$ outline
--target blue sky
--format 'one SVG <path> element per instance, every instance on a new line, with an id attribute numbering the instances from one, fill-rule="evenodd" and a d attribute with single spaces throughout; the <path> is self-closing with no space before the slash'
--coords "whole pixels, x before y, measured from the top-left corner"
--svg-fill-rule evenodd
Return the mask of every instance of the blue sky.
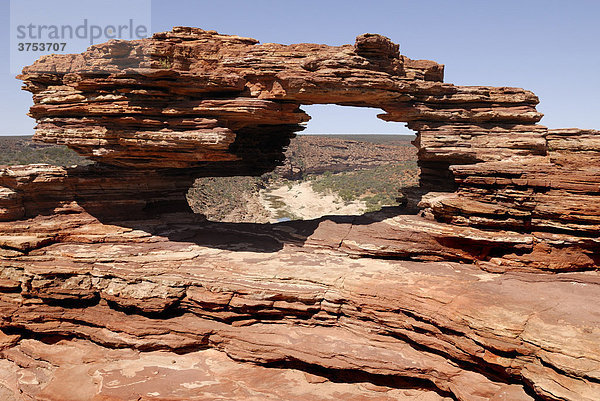
<path id="1" fill-rule="evenodd" d="M 567 127 L 600 128 L 599 96 L 600 90 L 600 1 L 594 1 L 473 1 L 374 1 L 367 2 L 312 0 L 195 1 L 189 0 L 153 1 L 151 23 L 153 32 L 164 31 L 178 24 L 216 30 L 222 33 L 254 37 L 262 42 L 294 43 L 310 42 L 334 45 L 353 43 L 355 36 L 367 32 L 384 34 L 400 45 L 402 54 L 415 59 L 430 59 L 446 65 L 445 81 L 460 85 L 518 86 L 534 91 L 541 99 L 539 110 L 546 114 L 541 123 L 552 128 Z M 1 0 L 0 13 L 0 110 L 0 135 L 29 135 L 33 133 L 33 120 L 25 115 L 32 101 L 30 94 L 19 90 L 20 84 L 9 71 L 9 0 Z M 379 122 L 374 116 L 379 111 L 325 106 L 304 107 L 313 118 L 308 124 L 307 132 L 356 133 L 373 132 L 405 132 L 402 124 Z M 106 12 L 118 14 L 120 9 L 107 7 Z M 73 14 L 76 21 L 81 16 Z"/>

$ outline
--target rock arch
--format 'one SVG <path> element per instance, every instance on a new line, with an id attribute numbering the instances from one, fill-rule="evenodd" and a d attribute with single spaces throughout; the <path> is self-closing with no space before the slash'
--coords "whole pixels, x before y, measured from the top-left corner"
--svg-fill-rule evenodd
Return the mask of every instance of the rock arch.
<path id="1" fill-rule="evenodd" d="M 474 137 L 488 134 L 495 128 L 507 130 L 514 125 L 534 126 L 541 116 L 535 109 L 538 99 L 530 92 L 515 88 L 463 87 L 443 83 L 443 66 L 431 61 L 411 60 L 399 54 L 398 46 L 383 36 L 367 34 L 357 37 L 355 46 L 295 45 L 259 44 L 254 40 L 188 28 L 176 28 L 171 32 L 157 34 L 151 39 L 129 42 L 112 42 L 92 47 L 84 54 L 45 57 L 23 71 L 24 87 L 34 93 L 34 103 L 29 113 L 40 122 L 36 131 L 36 140 L 64 143 L 86 156 L 103 163 L 131 168 L 194 168 L 213 161 L 251 160 L 249 153 L 262 152 L 266 162 L 286 142 L 277 139 L 290 137 L 309 117 L 299 108 L 303 104 L 331 104 L 380 108 L 387 112 L 379 117 L 387 121 L 406 122 L 419 133 L 418 145 L 422 162 L 480 161 L 519 153 L 508 145 L 504 154 L 488 150 L 477 141 L 461 140 L 466 149 L 439 151 L 439 142 L 432 140 L 440 131 L 450 136 L 448 142 L 467 135 Z M 520 144 L 521 153 L 541 144 L 533 139 L 531 144 Z M 255 144 L 250 138 L 269 138 L 265 143 Z"/>
<path id="2" fill-rule="evenodd" d="M 179 27 L 170 32 L 156 34 L 150 39 L 129 42 L 115 41 L 92 47 L 85 54 L 45 56 L 23 71 L 24 88 L 35 94 L 30 114 L 39 121 L 35 138 L 41 141 L 65 144 L 80 153 L 102 163 L 133 169 L 181 168 L 200 170 L 199 174 L 260 174 L 281 161 L 282 151 L 289 139 L 310 117 L 299 108 L 303 104 L 331 104 L 381 108 L 386 112 L 378 117 L 387 121 L 406 122 L 416 133 L 422 185 L 438 189 L 455 187 L 449 165 L 506 159 L 514 155 L 546 154 L 545 128 L 536 124 L 543 116 L 534 109 L 539 100 L 533 93 L 517 88 L 463 87 L 443 83 L 443 65 L 424 60 L 412 60 L 399 54 L 399 46 L 381 35 L 367 34 L 359 36 L 353 46 L 259 44 L 254 39 L 220 35 L 213 31 Z"/>
<path id="3" fill-rule="evenodd" d="M 381 108 L 386 112 L 378 116 L 385 121 L 405 122 L 416 134 L 421 191 L 429 192 L 420 203 L 423 214 L 447 223 L 490 229 L 507 229 L 522 232 L 544 232 L 583 238 L 596 234 L 600 227 L 600 211 L 588 201 L 598 194 L 598 180 L 594 164 L 598 160 L 596 132 L 579 130 L 549 130 L 537 122 L 543 117 L 536 109 L 538 98 L 530 91 L 510 87 L 458 86 L 442 82 L 444 66 L 428 60 L 412 60 L 400 54 L 398 45 L 382 35 L 366 34 L 357 37 L 354 45 L 334 46 L 310 44 L 280 45 L 193 28 L 177 27 L 170 32 L 156 33 L 152 38 L 134 41 L 113 41 L 91 47 L 82 54 L 44 56 L 23 71 L 24 88 L 34 94 L 30 115 L 38 120 L 35 137 L 39 141 L 64 144 L 103 165 L 101 175 L 129 177 L 135 187 L 144 180 L 153 184 L 133 195 L 116 185 L 111 191 L 120 202 L 148 212 L 160 210 L 161 197 L 184 204 L 184 189 L 197 176 L 262 174 L 280 163 L 289 140 L 310 117 L 300 109 L 303 104 L 329 104 Z M 578 266 L 593 266 L 597 242 L 581 239 L 576 247 L 582 256 Z M 547 240 L 535 239 L 560 256 L 573 251 L 550 246 Z M 584 182 L 573 184 L 569 178 L 577 172 L 585 175 Z M 572 154 L 584 144 L 588 150 L 583 157 Z M 73 190 L 81 200 L 89 190 Z M 21 215 L 36 214 L 35 206 Z M 11 219 L 20 212 L 7 212 Z"/>
<path id="4" fill-rule="evenodd" d="M 600 391 L 598 380 L 598 268 L 600 264 L 600 132 L 567 128 L 553 131 L 538 124 L 537 96 L 523 89 L 443 84 L 443 66 L 431 61 L 411 60 L 399 54 L 398 46 L 380 35 L 364 34 L 347 46 L 258 44 L 256 40 L 182 27 L 137 42 L 113 41 L 89 48 L 84 54 L 44 56 L 20 76 L 35 101 L 30 113 L 38 122 L 36 139 L 66 145 L 100 163 L 90 167 L 61 168 L 44 165 L 14 166 L 0 170 L 0 324 L 0 347 L 10 347 L 20 339 L 57 335 L 95 341 L 99 347 L 179 352 L 205 347 L 221 350 L 239 361 L 313 367 L 376 383 L 393 384 L 403 377 L 436 400 L 532 399 L 565 400 L 593 399 Z M 187 214 L 163 214 L 185 209 L 185 193 L 196 175 L 260 174 L 279 163 L 288 140 L 307 118 L 300 105 L 322 103 L 383 108 L 383 120 L 405 122 L 416 132 L 423 195 L 418 215 L 384 215 L 272 226 L 210 225 Z M 96 384 L 83 377 L 77 384 L 95 394 Z M 18 345 L 15 360 L 32 352 Z M 36 399 L 38 389 L 22 385 Z"/>

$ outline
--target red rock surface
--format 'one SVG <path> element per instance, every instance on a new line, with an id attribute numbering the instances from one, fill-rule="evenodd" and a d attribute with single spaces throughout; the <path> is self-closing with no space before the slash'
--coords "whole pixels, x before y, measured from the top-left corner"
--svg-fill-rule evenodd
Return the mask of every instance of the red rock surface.
<path id="1" fill-rule="evenodd" d="M 408 235 L 398 224 L 403 218 L 372 215 L 378 222 L 320 220 L 263 225 L 191 222 L 188 214 L 163 215 L 160 219 L 105 224 L 86 214 L 39 216 L 18 222 L 2 223 L 2 246 L 14 254 L 4 256 L 2 267 L 3 292 L 0 301 L 0 311 L 4 333 L 29 338 L 83 338 L 109 349 L 132 349 L 140 352 L 167 351 L 184 354 L 210 348 L 220 350 L 235 360 L 303 370 L 332 379 L 359 380 L 393 388 L 394 378 L 402 378 L 423 391 L 437 387 L 439 394 L 463 400 L 530 399 L 534 393 L 546 399 L 593 399 L 599 390 L 597 372 L 600 367 L 598 336 L 600 282 L 596 272 L 547 274 L 518 272 L 500 274 L 483 271 L 472 263 L 408 261 L 371 258 L 348 258 L 348 248 L 372 249 L 385 243 L 359 233 L 366 229 L 382 234 Z M 435 241 L 413 235 L 413 258 L 454 259 L 449 251 L 427 249 Z M 57 231 L 62 235 L 49 242 L 32 242 Z M 408 244 L 388 238 L 389 242 L 408 249 Z M 29 240 L 27 247 L 14 239 Z M 10 360 L 11 348 L 3 354 Z"/>
<path id="2" fill-rule="evenodd" d="M 227 357 L 225 353 L 210 349 L 178 354 L 166 351 L 155 351 L 143 352 L 126 349 L 114 349 L 109 351 L 91 342 L 82 340 L 68 341 L 63 340 L 49 344 L 34 340 L 25 340 L 5 354 L 7 358 L 1 361 L 0 386 L 6 390 L 0 393 L 4 400 L 11 400 L 11 392 L 23 391 L 25 396 L 37 399 L 62 401 L 81 400 L 147 400 L 166 399 L 189 400 L 225 400 L 238 399 L 259 401 L 266 400 L 305 400 L 309 399 L 332 400 L 340 399 L 356 401 L 366 400 L 381 401 L 451 401 L 450 397 L 445 397 L 431 389 L 407 388 L 391 388 L 378 384 L 355 382 L 347 383 L 333 382 L 325 377 L 294 369 L 281 369 L 238 363 Z M 78 384 L 75 386 L 65 386 L 65 382 Z M 26 362 L 30 366 L 22 367 Z"/>
<path id="3" fill-rule="evenodd" d="M 35 94 L 31 115 L 39 120 L 36 139 L 63 144 L 104 164 L 66 169 L 44 165 L 8 167 L 0 172 L 0 360 L 0 395 L 7 399 L 86 400 L 164 399 L 317 399 L 596 400 L 600 391 L 599 190 L 600 135 L 594 130 L 549 130 L 538 124 L 537 96 L 520 88 L 466 87 L 442 83 L 443 66 L 429 61 L 415 61 L 399 54 L 397 45 L 381 35 L 360 35 L 353 46 L 259 44 L 254 40 L 188 28 L 176 28 L 146 40 L 95 45 L 81 55 L 46 56 L 22 72 L 25 88 Z M 196 176 L 258 174 L 278 164 L 287 141 L 307 118 L 299 106 L 316 103 L 382 107 L 384 120 L 407 122 L 416 132 L 422 187 L 408 192 L 407 206 L 373 214 L 274 224 L 212 223 L 188 212 L 184 192 Z"/>

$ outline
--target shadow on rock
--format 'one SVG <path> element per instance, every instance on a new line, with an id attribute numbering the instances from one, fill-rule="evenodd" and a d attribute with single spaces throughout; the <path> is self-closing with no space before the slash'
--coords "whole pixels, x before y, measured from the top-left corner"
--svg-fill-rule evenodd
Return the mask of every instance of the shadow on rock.
<path id="1" fill-rule="evenodd" d="M 348 230 L 350 225 L 369 225 L 401 214 L 413 214 L 412 210 L 402 207 L 386 207 L 379 211 L 366 213 L 362 215 L 332 215 L 309 220 L 298 220 L 275 223 L 248 223 L 216 222 L 207 220 L 204 216 L 191 213 L 165 213 L 152 218 L 138 220 L 118 221 L 107 219 L 100 215 L 94 216 L 101 222 L 147 232 L 155 236 L 167 238 L 169 241 L 193 243 L 200 246 L 233 251 L 261 252 L 265 253 L 276 252 L 283 249 L 285 245 L 302 247 L 319 226 L 326 224 L 333 240 L 338 235 L 342 238 Z"/>

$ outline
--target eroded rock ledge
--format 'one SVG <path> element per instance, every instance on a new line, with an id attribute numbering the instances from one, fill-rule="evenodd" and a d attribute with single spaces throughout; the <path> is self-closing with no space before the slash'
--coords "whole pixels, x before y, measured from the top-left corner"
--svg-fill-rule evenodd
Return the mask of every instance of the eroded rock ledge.
<path id="1" fill-rule="evenodd" d="M 1 351 L 0 395 L 7 399 L 294 399 L 559 400 L 596 400 L 600 392 L 600 296 L 599 253 L 600 137 L 598 131 L 573 129 L 549 130 L 538 124 L 537 96 L 519 88 L 467 87 L 442 83 L 443 66 L 430 61 L 415 61 L 399 54 L 398 45 L 379 35 L 360 35 L 353 46 L 259 44 L 256 40 L 192 28 L 177 28 L 137 42 L 113 41 L 93 47 L 83 54 L 45 56 L 22 72 L 25 88 L 35 94 L 31 115 L 38 120 L 35 139 L 63 144 L 99 162 L 94 166 L 61 168 L 44 165 L 14 166 L 0 170 L 0 347 Z M 265 225 L 210 222 L 190 212 L 184 194 L 196 176 L 259 174 L 277 165 L 290 138 L 308 118 L 301 104 L 327 103 L 382 108 L 384 120 L 406 122 L 416 133 L 422 186 L 410 192 L 408 206 L 372 214 Z"/>

